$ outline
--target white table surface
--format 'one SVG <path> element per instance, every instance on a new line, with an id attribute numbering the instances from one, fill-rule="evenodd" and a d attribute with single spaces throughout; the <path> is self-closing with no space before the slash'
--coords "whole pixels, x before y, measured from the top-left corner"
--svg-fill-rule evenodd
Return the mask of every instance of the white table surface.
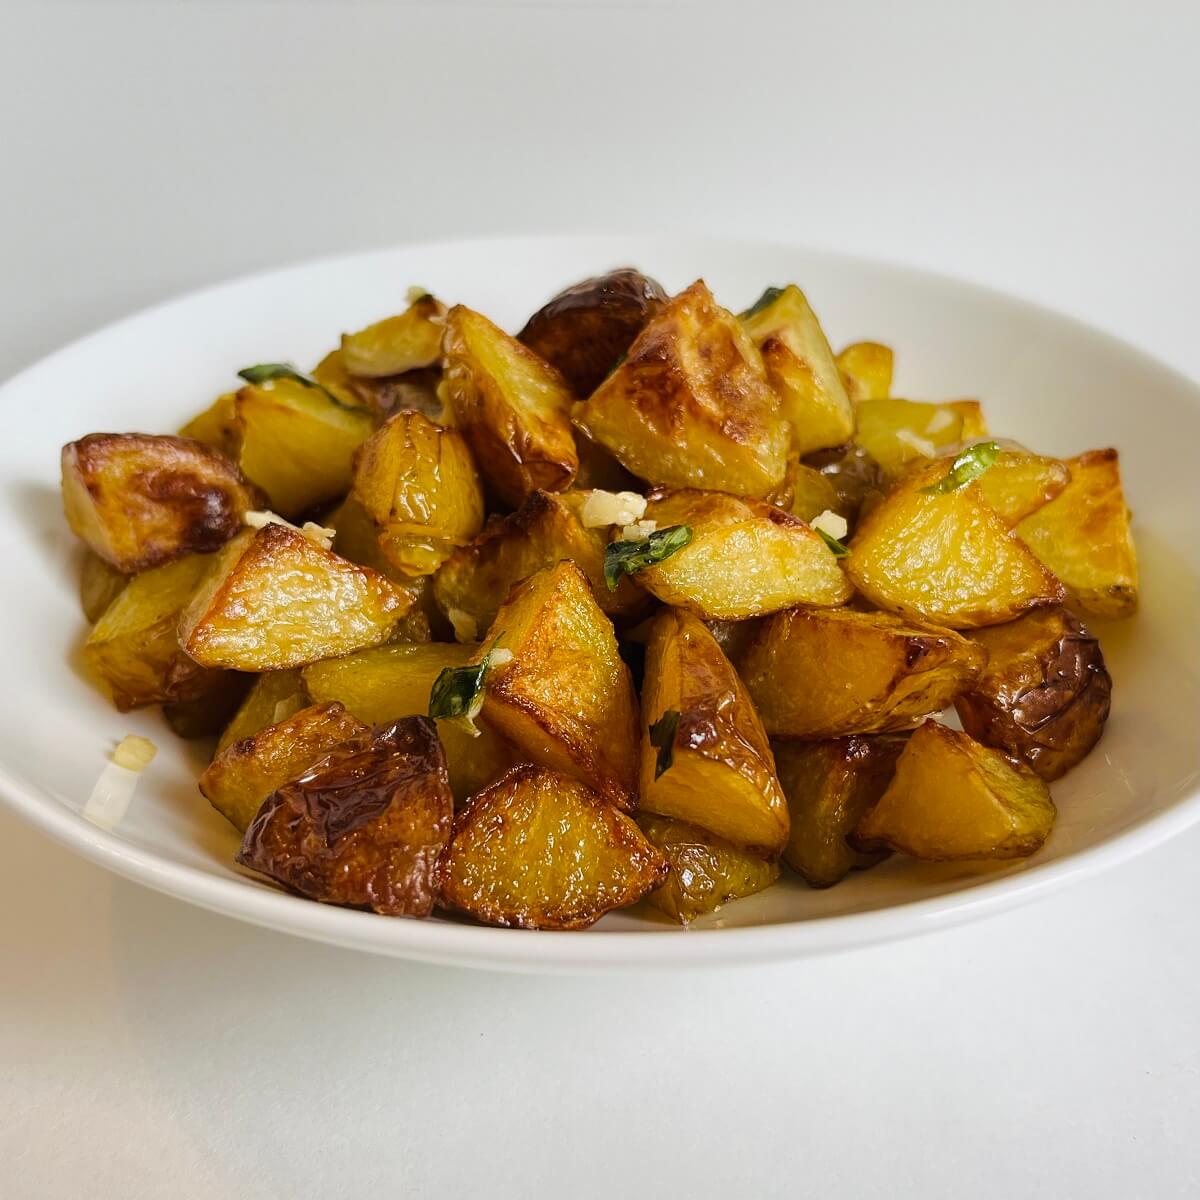
<path id="1" fill-rule="evenodd" d="M 42 6 L 4 12 L 0 42 L 0 376 L 73 337 L 149 302 L 236 273 L 318 254 L 461 232 L 683 228 L 746 231 L 907 261 L 997 285 L 1091 320 L 1200 378 L 1195 279 L 1200 275 L 1198 9 L 1191 3 L 973 5 L 947 2 L 771 4 L 542 3 L 375 8 L 231 4 Z M 916 941 L 764 970 L 577 979 L 518 977 L 411 966 L 307 944 L 192 909 L 104 874 L 0 812 L 0 1197 L 172 1197 L 496 1196 L 1185 1197 L 1200 1190 L 1200 829 L 1112 873 L 1020 911 Z"/>

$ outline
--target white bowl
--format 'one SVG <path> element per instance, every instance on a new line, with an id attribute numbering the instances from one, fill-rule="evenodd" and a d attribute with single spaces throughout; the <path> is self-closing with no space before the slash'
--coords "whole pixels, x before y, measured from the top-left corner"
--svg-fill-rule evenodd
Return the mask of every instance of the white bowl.
<path id="1" fill-rule="evenodd" d="M 1196 587 L 1200 558 L 1200 389 L 1141 353 L 1071 320 L 980 288 L 894 266 L 780 246 L 710 237 L 523 237 L 426 244 L 307 264 L 222 285 L 130 318 L 56 353 L 0 389 L 7 430 L 0 444 L 5 585 L 0 644 L 7 703 L 0 727 L 0 796 L 54 839 L 122 875 L 210 909 L 294 934 L 400 957 L 464 965 L 537 970 L 731 963 L 789 958 L 909 935 L 1009 907 L 1117 863 L 1173 834 L 1200 817 L 1200 598 Z M 312 364 L 347 330 L 396 310 L 413 282 L 480 309 L 511 329 L 567 282 L 625 263 L 638 265 L 673 291 L 701 275 L 728 307 L 744 307 L 768 284 L 799 281 L 813 301 L 834 344 L 873 337 L 897 348 L 897 394 L 928 399 L 980 397 L 994 431 L 1061 456 L 1109 444 L 1119 447 L 1142 565 L 1142 611 L 1127 623 L 1097 623 L 1114 681 L 1113 718 L 1093 756 L 1053 788 L 1060 819 L 1046 847 L 1029 861 L 1003 866 L 918 864 L 900 857 L 822 892 L 790 880 L 682 930 L 638 912 L 612 914 L 587 933 L 542 933 L 482 928 L 451 920 L 409 921 L 323 906 L 282 893 L 233 866 L 236 835 L 195 790 L 205 750 L 174 739 L 156 713 L 118 714 L 77 669 L 86 628 L 77 601 L 78 549 L 62 518 L 57 475 L 60 444 L 95 430 L 169 432 L 233 384 L 237 367 L 270 359 Z M 148 734 L 160 747 L 123 822 L 109 833 L 80 816 L 113 743 L 129 731 Z"/>

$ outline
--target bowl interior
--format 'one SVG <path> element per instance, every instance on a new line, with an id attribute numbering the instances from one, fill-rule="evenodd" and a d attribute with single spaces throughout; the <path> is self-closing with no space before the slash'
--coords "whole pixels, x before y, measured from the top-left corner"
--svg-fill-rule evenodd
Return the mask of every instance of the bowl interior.
<path id="1" fill-rule="evenodd" d="M 735 310 L 749 304 L 766 284 L 795 280 L 805 288 L 835 346 L 864 337 L 885 341 L 897 349 L 896 394 L 923 399 L 981 398 L 993 431 L 1055 455 L 1118 446 L 1141 559 L 1143 608 L 1131 622 L 1096 623 L 1115 683 L 1111 723 L 1096 753 L 1052 789 L 1061 815 L 1047 847 L 1028 861 L 1001 867 L 920 865 L 899 857 L 822 893 L 789 881 L 698 923 L 723 935 L 703 942 L 706 954 L 736 953 L 737 930 L 758 930 L 759 953 L 790 953 L 903 931 L 937 915 L 966 915 L 974 899 L 1014 900 L 1079 866 L 1107 861 L 1192 819 L 1199 767 L 1200 641 L 1197 637 L 1200 487 L 1193 454 L 1200 440 L 1197 388 L 1134 350 L 1064 318 L 978 288 L 901 268 L 785 247 L 702 238 L 554 238 L 420 245 L 307 265 L 219 287 L 142 314 L 69 347 L 15 379 L 1 390 L 9 434 L 0 444 L 5 583 L 0 645 L 12 701 L 0 729 L 0 793 L 55 836 L 143 882 L 264 923 L 385 951 L 470 961 L 475 947 L 490 961 L 529 956 L 517 943 L 539 941 L 541 959 L 558 955 L 564 939 L 471 929 L 452 921 L 390 922 L 286 898 L 232 866 L 236 836 L 195 790 L 209 748 L 176 740 L 156 713 L 117 714 L 81 672 L 79 651 L 87 631 L 77 601 L 78 550 L 62 519 L 56 466 L 61 443 L 95 430 L 169 432 L 235 382 L 234 371 L 248 363 L 278 359 L 310 366 L 347 330 L 399 309 L 412 282 L 480 309 L 511 330 L 561 285 L 611 267 L 633 262 L 674 290 L 703 275 L 721 301 Z M 161 749 L 124 820 L 110 836 L 78 817 L 113 743 L 127 732 L 147 733 Z M 596 931 L 636 933 L 642 950 L 602 950 L 598 932 L 571 936 L 570 958 L 699 954 L 700 941 L 638 910 L 606 917 Z M 830 920 L 884 912 L 912 914 L 886 924 Z"/>

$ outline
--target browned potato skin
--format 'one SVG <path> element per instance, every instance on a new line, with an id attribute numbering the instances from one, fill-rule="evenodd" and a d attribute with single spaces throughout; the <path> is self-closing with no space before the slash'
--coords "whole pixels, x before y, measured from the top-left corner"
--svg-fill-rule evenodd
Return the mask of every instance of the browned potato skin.
<path id="1" fill-rule="evenodd" d="M 453 807 L 444 757 L 433 723 L 425 717 L 408 717 L 335 749 L 294 780 L 268 796 L 246 833 L 236 861 L 313 900 L 370 910 L 388 916 L 427 917 L 435 902 L 437 863 L 452 827 Z"/>
<path id="2" fill-rule="evenodd" d="M 907 728 L 926 716 L 946 708 L 982 671 L 986 656 L 975 643 L 948 629 L 886 613 L 796 608 L 760 621 L 754 637 L 737 659 L 738 670 L 770 735 L 820 740 L 855 733 L 876 733 Z"/>
<path id="3" fill-rule="evenodd" d="M 577 283 L 561 291 L 531 317 L 517 338 L 560 372 L 577 397 L 587 397 L 604 380 L 644 326 L 668 298 L 660 284 L 632 268 L 622 268 Z"/>
<path id="4" fill-rule="evenodd" d="M 491 925 L 536 929 L 580 929 L 589 926 L 610 910 L 633 903 L 667 879 L 668 860 L 648 842 L 633 820 L 576 779 L 530 765 L 516 766 L 473 798 L 456 816 L 452 837 L 439 865 L 441 903 Z"/>
<path id="5" fill-rule="evenodd" d="M 235 741 L 219 751 L 199 779 L 199 791 L 243 834 L 265 799 L 277 789 L 303 773 L 340 744 L 370 736 L 369 728 L 349 714 L 339 703 L 310 706 L 247 737 Z"/>
<path id="6" fill-rule="evenodd" d="M 209 685 L 200 694 L 177 700 L 168 700 L 163 705 L 163 716 L 176 735 L 185 739 L 209 738 L 222 732 L 243 702 L 252 684 L 253 676 L 231 671 L 205 672 Z"/>
<path id="7" fill-rule="evenodd" d="M 95 433 L 64 446 L 62 453 L 62 480 L 64 507 L 71 528 L 95 554 L 124 574 L 135 573 L 192 553 L 205 553 L 218 549 L 239 531 L 246 509 L 262 506 L 262 497 L 229 459 L 197 440 L 175 436 Z"/>
<path id="8" fill-rule="evenodd" d="M 867 869 L 887 857 L 887 849 L 856 849 L 846 840 L 889 785 L 906 739 L 899 736 L 853 736 L 815 742 L 777 740 L 772 743 L 778 775 L 788 801 L 791 824 L 789 841 L 783 859 L 815 889 L 833 886 L 854 869 Z"/>
<path id="9" fill-rule="evenodd" d="M 1033 612 L 1011 623 L 982 630 L 973 635 L 989 654 L 988 666 L 981 677 L 956 699 L 955 705 L 965 731 L 982 744 L 997 748 L 1027 763 L 1044 780 L 1051 781 L 1062 776 L 1090 753 L 1102 734 L 1110 709 L 1111 681 L 1098 640 L 1064 607 Z"/>
<path id="10" fill-rule="evenodd" d="M 825 477 L 835 489 L 836 502 L 832 509 L 853 524 L 857 521 L 866 501 L 880 496 L 885 488 L 884 474 L 881 467 L 864 448 L 853 443 L 815 452 L 804 457 L 802 463 Z"/>

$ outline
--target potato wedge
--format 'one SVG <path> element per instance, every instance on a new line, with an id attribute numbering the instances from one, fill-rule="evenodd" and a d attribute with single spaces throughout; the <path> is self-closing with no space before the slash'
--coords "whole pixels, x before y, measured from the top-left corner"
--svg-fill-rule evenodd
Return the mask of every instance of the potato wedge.
<path id="1" fill-rule="evenodd" d="M 588 397 L 624 355 L 641 329 L 668 299 L 660 284 L 631 268 L 622 268 L 585 280 L 561 291 L 531 317 L 517 338 L 560 372 L 575 396 Z"/>
<path id="2" fill-rule="evenodd" d="M 1137 610 L 1138 601 L 1138 574 L 1136 553 L 1130 527 L 1130 513 L 1123 494 L 1118 453 L 1115 449 L 1090 451 L 1066 462 L 1071 474 L 1070 482 L 1059 496 L 1022 521 L 1016 531 L 1043 563 L 1060 578 L 1074 602 L 1088 614 L 1106 617 L 1128 616 Z"/>
<path id="3" fill-rule="evenodd" d="M 664 305 L 630 346 L 627 356 L 586 401 L 575 407 L 575 423 L 588 437 L 609 449 L 629 471 L 641 479 L 672 487 L 696 486 L 758 497 L 769 495 L 784 481 L 790 435 L 778 399 L 768 383 L 762 360 L 750 337 L 733 316 L 718 305 L 700 280 Z"/>
<path id="4" fill-rule="evenodd" d="M 1044 782 L 1028 767 L 1011 762 L 1002 753 L 975 743 L 968 735 L 930 720 L 917 729 L 899 757 L 894 777 L 881 798 L 859 823 L 854 837 L 861 842 L 882 842 L 911 857 L 932 861 L 966 859 L 1007 859 L 1028 856 L 1041 847 L 1054 825 L 1056 810 Z"/>
<path id="5" fill-rule="evenodd" d="M 299 669 L 266 672 L 255 677 L 251 687 L 221 734 L 217 747 L 218 754 L 234 742 L 249 738 L 261 730 L 285 720 L 310 704 Z"/>
<path id="6" fill-rule="evenodd" d="M 207 553 L 219 548 L 240 530 L 244 512 L 259 505 L 262 499 L 228 459 L 198 441 L 181 437 L 98 433 L 65 445 L 62 452 L 62 494 L 68 525 L 95 554 L 124 574 L 136 573 L 192 553 Z"/>
<path id="7" fill-rule="evenodd" d="M 288 526 L 271 524 L 257 530 L 248 530 L 227 546 L 180 618 L 179 635 L 184 651 L 200 665 L 257 672 L 295 667 L 384 642 L 411 606 L 414 598 L 371 570 L 350 563 Z"/>
<path id="8" fill-rule="evenodd" d="M 774 763 L 765 733 L 748 693 L 708 629 L 690 613 L 670 608 L 654 619 L 647 651 L 642 697 L 641 780 L 640 807 L 646 811 L 683 820 L 767 858 L 777 857 L 787 841 L 789 827 L 786 801 L 775 774 Z"/>
<path id="9" fill-rule="evenodd" d="M 315 703 L 341 702 L 351 714 L 370 725 L 386 724 L 403 717 L 428 713 L 431 689 L 443 669 L 466 666 L 472 659 L 478 646 L 437 643 L 405 645 L 391 644 L 310 665 L 303 670 L 303 684 Z M 453 722 L 439 721 L 436 726 L 445 751 L 452 792 L 462 801 L 494 780 L 515 761 L 512 749 L 494 730 L 482 725 L 479 737 L 473 737 Z"/>
<path id="10" fill-rule="evenodd" d="M 307 707 L 244 738 L 234 741 L 218 752 L 199 780 L 199 790 L 221 814 L 243 834 L 266 798 L 286 783 L 302 774 L 333 749 L 347 742 L 370 735 L 370 728 L 354 718 L 338 703 Z"/>
<path id="11" fill-rule="evenodd" d="M 1071 477 L 1067 463 L 1021 450 L 1005 449 L 977 481 L 983 497 L 1012 527 L 1050 502 L 1065 489 Z"/>
<path id="12" fill-rule="evenodd" d="M 683 524 L 692 528 L 691 542 L 659 563 L 637 571 L 637 583 L 665 603 L 688 609 L 706 619 L 738 619 L 766 614 L 797 604 L 834 605 L 846 602 L 853 592 L 833 552 L 817 532 L 800 519 L 764 502 L 717 492 L 683 489 L 652 493 L 644 515 L 661 529 Z"/>
<path id="13" fill-rule="evenodd" d="M 852 526 L 857 523 L 863 511 L 872 507 L 881 497 L 886 486 L 883 470 L 865 449 L 855 443 L 808 455 L 802 465 L 816 471 L 833 486 L 838 501 L 828 507 L 845 518 Z"/>
<path id="14" fill-rule="evenodd" d="M 852 733 L 873 733 L 902 729 L 949 706 L 961 691 L 980 677 L 986 657 L 979 646 L 951 630 L 886 613 L 845 610 L 795 609 L 777 614 L 758 624 L 753 638 L 737 659 L 739 673 L 769 734 L 820 740 Z"/>
<path id="15" fill-rule="evenodd" d="M 892 385 L 894 356 L 891 348 L 885 345 L 868 341 L 854 343 L 844 348 L 835 359 L 850 399 L 855 402 L 871 399 L 884 399 L 889 397 Z"/>
<path id="16" fill-rule="evenodd" d="M 433 596 L 462 640 L 475 640 L 489 629 L 512 587 L 537 571 L 567 558 L 577 564 L 587 577 L 597 602 L 609 616 L 633 613 L 646 605 L 644 595 L 628 577 L 621 580 L 616 591 L 610 591 L 604 580 L 605 537 L 600 530 L 585 528 L 578 515 L 589 493 L 552 493 L 536 490 L 516 512 L 493 522 L 469 545 L 454 552 L 433 577 Z"/>
<path id="17" fill-rule="evenodd" d="M 414 716 L 371 732 L 365 737 L 340 746 L 269 796 L 246 832 L 237 861 L 314 900 L 371 910 L 389 916 L 427 917 L 434 908 L 437 882 L 437 864 L 451 831 L 453 810 L 443 754 L 432 721 Z"/>
<path id="18" fill-rule="evenodd" d="M 816 316 L 803 293 L 794 285 L 769 289 L 739 319 L 761 351 L 771 385 L 782 399 L 781 414 L 792 424 L 792 452 L 801 455 L 847 442 L 855 433 L 855 415 L 839 369 Z"/>
<path id="19" fill-rule="evenodd" d="M 565 561 L 539 571 L 514 589 L 497 614 L 488 643 L 513 654 L 511 660 L 488 671 L 482 718 L 536 764 L 581 779 L 618 807 L 632 808 L 637 791 L 638 704 L 628 667 L 622 660 L 611 622 L 597 604 L 585 574 L 573 562 Z M 481 647 L 472 661 L 480 662 L 485 651 Z"/>
<path id="20" fill-rule="evenodd" d="M 403 411 L 390 418 L 360 447 L 350 498 L 373 523 L 382 554 L 407 578 L 432 574 L 455 549 L 468 543 L 483 528 L 484 500 L 482 484 L 465 439 L 458 431 L 441 427 L 419 412 Z"/>
<path id="21" fill-rule="evenodd" d="M 788 801 L 791 829 L 783 860 L 813 888 L 825 888 L 836 884 L 852 870 L 870 868 L 887 856 L 887 849 L 854 849 L 847 840 L 868 811 L 876 804 L 891 781 L 906 739 L 894 736 L 867 737 L 853 736 L 813 742 L 775 740 L 772 744 L 779 779 Z"/>
<path id="22" fill-rule="evenodd" d="M 684 926 L 699 917 L 717 910 L 727 903 L 762 891 L 776 882 L 780 873 L 779 863 L 768 861 L 704 830 L 685 822 L 644 812 L 636 818 L 647 840 L 667 858 L 670 870 L 666 882 L 646 896 L 648 903 Z"/>
<path id="23" fill-rule="evenodd" d="M 445 905 L 470 914 L 485 924 L 536 929 L 580 929 L 592 924 L 608 911 L 633 903 L 667 879 L 668 861 L 647 841 L 633 819 L 605 801 L 579 780 L 534 766 L 517 766 L 475 797 L 455 818 L 453 835 L 439 866 L 441 900 Z"/>
<path id="24" fill-rule="evenodd" d="M 220 395 L 209 408 L 198 414 L 179 430 L 179 436 L 199 441 L 222 454 L 235 463 L 239 455 L 241 434 L 236 411 L 237 392 L 230 392 Z"/>
<path id="25" fill-rule="evenodd" d="M 570 486 L 579 466 L 570 417 L 573 398 L 563 378 L 549 365 L 482 315 L 459 305 L 448 314 L 445 340 L 446 360 L 444 377 L 439 392 L 453 424 L 461 428 L 486 479 L 502 501 L 515 509 L 534 490 L 560 491 Z"/>
<path id="26" fill-rule="evenodd" d="M 116 569 L 93 552 L 87 551 L 82 565 L 80 579 L 80 597 L 81 607 L 87 620 L 94 625 L 111 603 L 126 587 L 129 577 Z"/>
<path id="27" fill-rule="evenodd" d="M 880 466 L 886 479 L 894 480 L 911 467 L 965 441 L 986 435 L 987 431 L 978 401 L 932 403 L 893 398 L 864 400 L 857 405 L 858 428 L 856 440 Z"/>
<path id="28" fill-rule="evenodd" d="M 413 370 L 430 367 L 441 361 L 447 307 L 428 292 L 420 295 L 400 314 L 383 319 L 355 333 L 342 336 L 340 349 L 343 364 L 348 374 L 371 379 L 399 375 Z"/>
<path id="29" fill-rule="evenodd" d="M 976 481 L 943 494 L 925 494 L 919 489 L 936 485 L 947 475 L 944 461 L 911 471 L 859 524 L 850 543 L 851 553 L 844 566 L 853 584 L 875 605 L 904 616 L 954 628 L 968 628 L 1004 623 L 1030 609 L 1063 601 L 1065 594 L 1061 584 L 985 501 Z"/>
<path id="30" fill-rule="evenodd" d="M 1102 734 L 1110 709 L 1111 683 L 1098 640 L 1066 609 L 1055 607 L 1030 613 L 1013 622 L 978 631 L 973 638 L 988 652 L 987 670 L 956 699 L 955 705 L 964 729 L 974 739 L 1024 761 L 1047 782 L 1061 777 L 1089 753 Z"/>

